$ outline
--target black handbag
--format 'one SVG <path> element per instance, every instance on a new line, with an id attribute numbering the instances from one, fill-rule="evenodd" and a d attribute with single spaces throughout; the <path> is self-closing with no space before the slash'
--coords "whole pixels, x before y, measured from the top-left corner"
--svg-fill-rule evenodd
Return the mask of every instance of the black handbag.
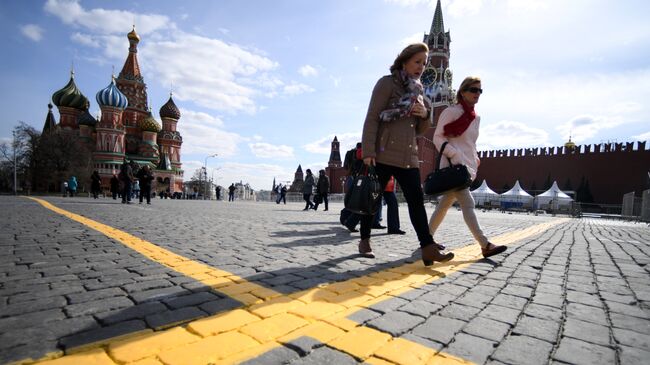
<path id="1" fill-rule="evenodd" d="M 344 200 L 345 208 L 353 213 L 364 215 L 374 215 L 379 207 L 378 203 L 382 196 L 382 188 L 373 166 L 369 166 L 367 170 L 367 174 L 361 174 L 354 176 L 353 183 L 346 193 Z"/>
<path id="2" fill-rule="evenodd" d="M 424 183 L 424 193 L 427 195 L 437 196 L 452 191 L 461 190 L 470 186 L 472 181 L 468 170 L 465 165 L 455 165 L 451 164 L 451 160 L 447 158 L 449 162 L 450 166 L 440 169 L 441 158 L 444 150 L 448 142 L 444 142 L 437 157 L 436 169 L 427 176 Z"/>

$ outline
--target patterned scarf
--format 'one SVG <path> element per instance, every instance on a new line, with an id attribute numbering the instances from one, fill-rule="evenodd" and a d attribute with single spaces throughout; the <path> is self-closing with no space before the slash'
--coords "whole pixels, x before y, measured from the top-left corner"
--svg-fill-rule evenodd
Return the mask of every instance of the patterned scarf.
<path id="1" fill-rule="evenodd" d="M 463 108 L 464 112 L 457 120 L 444 126 L 444 136 L 451 137 L 456 137 L 462 135 L 476 117 L 476 113 L 473 106 L 469 106 L 461 97 L 459 102 Z"/>
<path id="2" fill-rule="evenodd" d="M 423 102 L 423 86 L 418 78 L 412 78 L 408 76 L 404 70 L 395 70 L 392 75 L 399 78 L 402 82 L 406 92 L 398 101 L 393 103 L 390 108 L 381 112 L 379 117 L 381 121 L 388 122 L 409 116 L 416 102 Z"/>

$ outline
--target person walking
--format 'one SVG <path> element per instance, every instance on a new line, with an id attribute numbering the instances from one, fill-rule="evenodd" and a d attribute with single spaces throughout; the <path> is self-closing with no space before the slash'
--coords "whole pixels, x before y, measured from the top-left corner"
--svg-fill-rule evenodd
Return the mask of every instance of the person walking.
<path id="1" fill-rule="evenodd" d="M 421 258 L 425 266 L 432 265 L 434 261 L 443 262 L 451 260 L 455 255 L 451 252 L 444 254 L 440 252 L 441 247 L 437 245 L 429 231 L 421 184 L 416 137 L 432 126 L 432 107 L 429 100 L 424 97 L 422 84 L 419 80 L 427 62 L 428 46 L 423 43 L 415 43 L 408 46 L 401 51 L 390 68 L 391 74 L 380 78 L 373 90 L 363 128 L 362 139 L 363 160 L 365 165 L 375 166 L 375 170 L 383 191 L 391 175 L 400 185 L 408 206 L 410 219 L 418 238 L 421 249 Z M 364 215 L 361 220 L 360 234 L 361 238 L 358 247 L 359 253 L 366 257 L 374 257 L 370 242 L 373 215 Z"/>
<path id="2" fill-rule="evenodd" d="M 319 198 L 318 199 L 314 198 L 314 204 L 315 202 L 314 210 L 318 210 L 317 209 L 321 202 L 324 203 L 325 208 L 324 211 L 328 211 L 328 196 L 330 189 L 330 181 L 329 177 L 325 175 L 325 169 L 320 169 L 319 174 L 318 181 L 316 185 L 316 194 Z"/>
<path id="3" fill-rule="evenodd" d="M 96 170 L 92 173 L 91 178 L 91 191 L 94 199 L 97 199 L 99 194 L 101 190 L 101 178 L 97 170 Z"/>
<path id="4" fill-rule="evenodd" d="M 74 197 L 77 191 L 78 185 L 77 181 L 75 176 L 71 176 L 68 182 L 68 189 L 70 197 Z"/>
<path id="5" fill-rule="evenodd" d="M 152 182 L 154 179 L 154 177 L 150 170 L 149 165 L 145 165 L 138 171 L 137 176 L 141 190 L 139 196 L 139 204 L 143 204 L 143 198 L 146 198 L 147 204 L 151 204 L 151 194 Z"/>
<path id="6" fill-rule="evenodd" d="M 112 196 L 113 200 L 116 200 L 119 193 L 120 187 L 119 188 L 120 183 L 118 177 L 114 173 L 110 181 L 110 189 Z"/>
<path id="7" fill-rule="evenodd" d="M 306 203 L 304 210 L 305 211 L 309 209 L 313 209 L 315 205 L 311 200 L 311 197 L 314 185 L 314 178 L 310 169 L 307 169 L 303 187 L 302 191 L 303 193 L 303 198 Z"/>
<path id="8" fill-rule="evenodd" d="M 216 196 L 216 200 L 219 201 L 221 198 L 221 187 L 217 185 L 215 189 Z"/>
<path id="9" fill-rule="evenodd" d="M 68 193 L 68 182 L 64 180 L 63 182 L 62 180 L 61 187 L 62 195 L 63 197 L 67 197 Z"/>
<path id="10" fill-rule="evenodd" d="M 286 205 L 286 200 L 287 188 L 284 184 L 280 190 L 280 200 L 283 201 L 284 205 Z"/>
<path id="11" fill-rule="evenodd" d="M 141 186 L 139 180 L 137 179 L 134 180 L 133 185 L 132 191 L 133 189 L 133 193 L 132 195 L 134 199 L 138 199 L 140 195 Z M 139 173 L 142 169 L 141 169 L 137 172 Z M 137 173 L 135 175 L 137 178 Z"/>
<path id="12" fill-rule="evenodd" d="M 235 194 L 236 188 L 233 182 L 229 188 L 228 187 L 229 193 L 229 202 L 230 202 L 234 201 L 235 197 Z"/>
<path id="13" fill-rule="evenodd" d="M 473 181 L 476 177 L 477 171 L 480 162 L 476 148 L 476 141 L 479 135 L 480 118 L 475 111 L 475 107 L 483 91 L 480 77 L 470 76 L 464 79 L 459 88 L 456 95 L 457 103 L 445 109 L 440 116 L 434 135 L 433 140 L 436 149 L 440 150 L 445 142 L 447 143 L 443 151 L 443 157 L 440 161 L 440 168 L 448 167 L 450 162 L 455 165 L 465 165 Z M 478 222 L 475 212 L 475 202 L 468 187 L 462 190 L 449 192 L 441 196 L 437 205 L 430 219 L 429 224 L 430 234 L 434 235 L 444 218 L 448 210 L 455 201 L 459 202 L 465 223 L 480 246 L 485 258 L 504 252 L 508 247 L 493 244 L 487 239 Z"/>
<path id="14" fill-rule="evenodd" d="M 132 185 L 134 178 L 131 166 L 125 159 L 121 167 L 119 177 L 123 185 L 122 196 L 122 204 L 131 204 Z"/>
<path id="15" fill-rule="evenodd" d="M 387 219 L 388 234 L 397 234 L 402 235 L 406 233 L 406 232 L 400 229 L 399 212 L 398 207 L 398 203 L 395 191 L 396 189 L 395 181 L 393 176 L 391 176 L 384 190 L 383 197 L 386 203 L 387 211 L 386 215 Z"/>

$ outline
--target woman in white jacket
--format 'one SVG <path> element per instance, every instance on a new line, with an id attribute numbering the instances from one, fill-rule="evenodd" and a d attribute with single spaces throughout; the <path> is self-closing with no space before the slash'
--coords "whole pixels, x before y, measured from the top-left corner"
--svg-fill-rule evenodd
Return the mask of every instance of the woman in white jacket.
<path id="1" fill-rule="evenodd" d="M 481 81 L 478 77 L 470 76 L 463 80 L 457 93 L 457 104 L 446 108 L 440 116 L 434 135 L 434 144 L 439 151 L 444 142 L 448 142 L 443 152 L 440 168 L 449 166 L 448 157 L 454 165 L 461 164 L 466 166 L 473 180 L 476 176 L 477 170 L 480 163 L 476 149 L 476 143 L 479 133 L 480 118 L 473 109 L 482 94 Z M 483 256 L 487 258 L 505 251 L 507 246 L 500 246 L 490 243 L 480 227 L 474 209 L 475 203 L 468 188 L 462 190 L 450 192 L 443 195 L 430 219 L 429 224 L 430 233 L 433 236 L 444 218 L 449 208 L 455 201 L 459 202 L 465 221 L 471 232 L 481 247 Z"/>

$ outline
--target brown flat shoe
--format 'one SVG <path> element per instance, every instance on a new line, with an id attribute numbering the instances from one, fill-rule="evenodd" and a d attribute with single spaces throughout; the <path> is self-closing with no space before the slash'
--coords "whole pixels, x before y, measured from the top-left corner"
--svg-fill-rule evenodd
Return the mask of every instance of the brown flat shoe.
<path id="1" fill-rule="evenodd" d="M 440 253 L 436 243 L 421 247 L 422 255 L 422 261 L 425 266 L 429 266 L 433 265 L 434 261 L 443 262 L 449 261 L 454 258 L 454 254 L 451 252 L 444 254 Z"/>
<path id="2" fill-rule="evenodd" d="M 370 245 L 370 240 L 371 239 L 367 238 L 365 239 L 361 239 L 359 243 L 358 248 L 359 252 L 362 257 L 371 258 L 375 258 L 375 256 Z"/>
<path id="3" fill-rule="evenodd" d="M 487 243 L 489 244 L 484 248 L 481 248 L 482 254 L 484 258 L 487 258 L 504 252 L 508 248 L 505 246 L 499 245 L 495 245 L 491 243 Z"/>

